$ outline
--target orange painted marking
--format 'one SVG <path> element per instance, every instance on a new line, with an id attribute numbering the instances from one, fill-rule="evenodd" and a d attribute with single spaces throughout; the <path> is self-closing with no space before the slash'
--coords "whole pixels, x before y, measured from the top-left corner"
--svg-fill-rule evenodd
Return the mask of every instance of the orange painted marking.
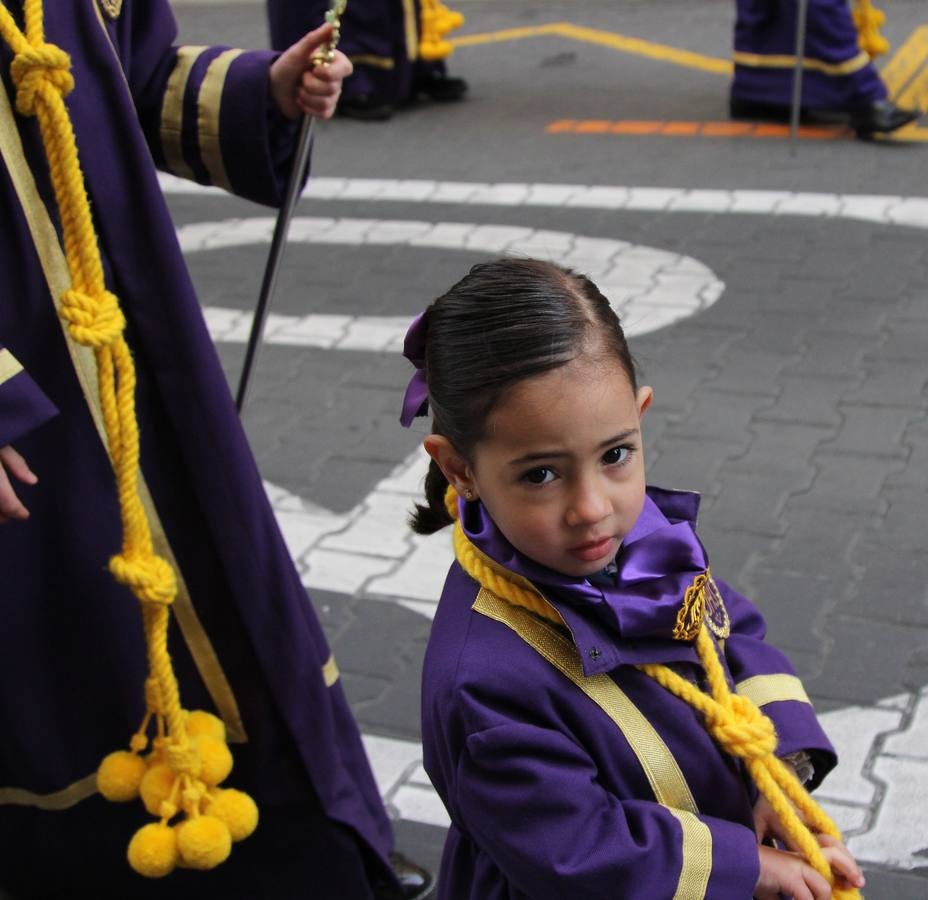
<path id="1" fill-rule="evenodd" d="M 611 133 L 624 134 L 651 134 L 659 132 L 664 124 L 658 121 L 641 121 L 627 120 L 612 123 Z"/>
<path id="2" fill-rule="evenodd" d="M 790 127 L 786 124 L 721 121 L 716 122 L 627 120 L 610 121 L 606 120 L 564 120 L 552 121 L 545 129 L 550 134 L 566 134 L 659 135 L 677 137 L 711 137 L 773 139 L 789 138 Z M 832 140 L 850 136 L 852 132 L 844 126 L 800 126 L 797 133 L 799 139 Z"/>
<path id="3" fill-rule="evenodd" d="M 700 134 L 701 123 L 697 122 L 677 121 L 671 121 L 664 124 L 661 130 L 661 134 L 676 136 L 693 136 Z"/>

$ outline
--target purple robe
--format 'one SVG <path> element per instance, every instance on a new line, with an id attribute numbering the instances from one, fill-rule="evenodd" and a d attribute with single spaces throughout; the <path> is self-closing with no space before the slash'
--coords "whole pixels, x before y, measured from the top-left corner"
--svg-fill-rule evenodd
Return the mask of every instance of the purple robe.
<path id="1" fill-rule="evenodd" d="M 422 697 L 424 764 L 449 813 L 452 823 L 442 859 L 439 900 L 561 900 L 566 897 L 607 898 L 672 897 L 681 883 L 690 885 L 688 896 L 740 900 L 751 896 L 760 869 L 751 808 L 757 795 L 739 762 L 718 748 L 695 711 L 634 666 L 641 663 L 662 662 L 700 683 L 702 669 L 691 643 L 670 638 L 685 588 L 708 564 L 693 527 L 698 501 L 696 495 L 650 488 L 644 509 L 616 558 L 618 574 L 590 580 L 559 575 L 523 557 L 504 539 L 479 502 L 460 503 L 465 531 L 474 544 L 495 561 L 532 582 L 563 617 L 570 632 L 555 628 L 482 590 L 456 563 L 451 568 L 439 606 L 425 658 Z M 718 583 L 731 624 L 722 659 L 733 684 L 758 699 L 778 730 L 778 755 L 804 750 L 814 759 L 816 785 L 834 764 L 834 753 L 786 658 L 764 642 L 765 624 L 756 608 L 728 586 Z M 585 691 L 558 669 L 572 658 Z M 613 700 L 609 715 L 590 696 L 604 693 Z M 615 702 L 616 687 L 627 699 Z"/>
<path id="2" fill-rule="evenodd" d="M 418 0 L 411 0 L 408 4 L 400 0 L 350 0 L 341 19 L 341 34 L 339 48 L 353 61 L 354 73 L 344 82 L 343 97 L 350 98 L 360 95 L 374 96 L 388 103 L 398 104 L 412 98 L 413 80 L 416 76 L 445 74 L 445 62 L 427 62 L 418 58 L 420 7 Z M 268 0 L 267 7 L 272 47 L 283 50 L 308 31 L 322 24 L 329 3 L 325 0 Z"/>
<path id="3" fill-rule="evenodd" d="M 93 775 L 104 754 L 126 747 L 144 712 L 145 649 L 138 603 L 107 571 L 107 560 L 120 548 L 120 520 L 113 475 L 51 297 L 61 258 L 37 253 L 44 231 L 30 232 L 26 209 L 55 236 L 57 216 L 36 121 L 7 111 L 5 134 L 18 146 L 0 159 L 0 264 L 5 275 L 0 310 L 0 444 L 13 443 L 40 477 L 37 486 L 16 488 L 31 513 L 29 521 L 0 524 L 2 630 L 0 636 L 0 888 L 21 896 L 370 898 L 372 880 L 391 879 L 386 858 L 392 846 L 391 830 L 327 645 L 277 527 L 193 290 L 152 164 L 229 188 L 260 203 L 280 203 L 295 127 L 269 107 L 267 72 L 273 53 L 172 47 L 177 30 L 166 1 L 125 2 L 116 20 L 104 19 L 94 0 L 45 3 L 45 37 L 71 54 L 76 87 L 67 99 L 110 288 L 121 298 L 138 376 L 136 403 L 142 446 L 141 470 L 183 582 L 172 616 L 171 649 L 185 707 L 215 710 L 225 719 L 236 765 L 226 784 L 249 791 L 260 807 L 259 829 L 213 872 L 176 872 L 159 883 L 132 873 L 124 855 L 134 829 L 151 820 L 139 802 L 111 805 L 95 794 Z M 12 98 L 9 47 L 0 46 L 1 100 Z"/>
<path id="4" fill-rule="evenodd" d="M 858 46 L 858 33 L 850 13 L 847 0 L 810 0 L 808 10 L 805 55 L 807 61 L 802 80 L 802 108 L 847 111 L 868 105 L 887 96 L 886 88 L 868 57 Z M 737 14 L 734 36 L 735 73 L 731 91 L 732 97 L 748 101 L 788 106 L 792 98 L 798 0 L 737 0 Z"/>

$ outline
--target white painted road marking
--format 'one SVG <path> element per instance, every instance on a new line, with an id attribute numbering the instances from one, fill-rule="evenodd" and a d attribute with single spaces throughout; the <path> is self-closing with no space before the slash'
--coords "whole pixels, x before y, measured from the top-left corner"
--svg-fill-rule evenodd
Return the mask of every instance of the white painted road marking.
<path id="1" fill-rule="evenodd" d="M 692 257 L 613 239 L 584 236 L 568 232 L 486 224 L 343 218 L 296 217 L 291 223 L 289 244 L 335 244 L 367 247 L 393 245 L 477 253 L 486 256 L 518 256 L 542 258 L 580 271 L 590 276 L 617 312 L 629 337 L 648 333 L 705 310 L 719 298 L 725 287 L 709 268 Z M 301 317 L 270 314 L 265 331 L 265 341 L 270 344 L 384 352 L 400 350 L 411 316 L 384 317 L 313 314 Z M 177 229 L 184 254 L 270 243 L 275 219 L 263 217 L 192 223 Z M 224 342 L 241 342 L 247 340 L 253 313 L 209 306 L 204 311 L 213 339 Z"/>

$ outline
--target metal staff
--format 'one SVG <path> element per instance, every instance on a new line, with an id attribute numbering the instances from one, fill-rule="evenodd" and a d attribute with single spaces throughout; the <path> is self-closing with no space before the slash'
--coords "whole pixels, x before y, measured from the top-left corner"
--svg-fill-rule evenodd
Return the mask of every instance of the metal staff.
<path id="1" fill-rule="evenodd" d="M 806 39 L 807 17 L 808 0 L 798 0 L 797 13 L 795 55 L 795 62 L 790 120 L 790 142 L 791 154 L 795 156 L 801 108 L 801 102 L 804 55 Z"/>
<path id="2" fill-rule="evenodd" d="M 292 216 L 308 166 L 314 138 L 315 118 L 307 114 L 303 116 L 295 155 L 284 199 L 277 217 L 270 250 L 252 323 L 242 370 L 236 394 L 236 408 L 240 417 L 244 407 L 252 373 L 262 341 L 271 299 L 273 295 Z M 332 63 L 340 32 L 340 17 L 346 8 L 347 0 L 333 0 L 325 18 L 333 27 L 332 40 L 312 54 L 315 65 Z"/>

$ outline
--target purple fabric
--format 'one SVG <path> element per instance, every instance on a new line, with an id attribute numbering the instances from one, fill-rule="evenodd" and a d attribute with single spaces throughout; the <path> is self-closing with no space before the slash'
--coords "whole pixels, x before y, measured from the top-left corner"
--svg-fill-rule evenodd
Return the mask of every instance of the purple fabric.
<path id="1" fill-rule="evenodd" d="M 682 866 L 681 831 L 669 810 L 656 803 L 642 767 L 612 720 L 506 625 L 472 610 L 478 586 L 454 563 L 442 594 L 424 662 L 422 703 L 424 764 L 452 819 L 442 863 L 438 900 L 561 900 L 565 897 L 619 898 L 656 897 L 673 897 Z M 712 868 L 705 897 L 715 900 L 743 900 L 751 895 L 759 869 L 751 809 L 756 794 L 738 762 L 718 749 L 693 709 L 626 662 L 674 661 L 679 672 L 697 678 L 701 671 L 688 644 L 659 637 L 666 630 L 667 579 L 696 564 L 702 546 L 678 527 L 693 524 L 680 513 L 696 515 L 697 497 L 649 488 L 646 508 L 619 555 L 619 587 L 602 591 L 583 579 L 569 579 L 542 569 L 512 551 L 475 503 L 463 504 L 468 530 L 487 553 L 531 579 L 562 614 L 585 665 L 592 646 L 612 660 L 606 670 L 656 730 L 677 761 L 712 838 Z M 748 601 L 719 581 L 733 631 L 725 646 L 725 662 L 733 679 L 793 670 L 786 659 L 764 641 L 764 620 Z M 819 778 L 834 764 L 834 754 L 809 705 L 788 701 L 765 706 L 780 734 L 780 754 L 801 748 L 813 752 Z M 625 599 L 636 613 L 632 635 L 623 634 Z M 645 582 L 653 582 L 653 623 L 648 626 Z M 672 548 L 666 555 L 655 545 L 667 540 Z M 662 558 L 670 568 L 662 572 L 654 562 Z M 638 555 L 647 548 L 648 563 L 642 566 Z"/>
<path id="2" fill-rule="evenodd" d="M 260 896 L 245 886 L 264 873 L 273 897 L 367 896 L 368 872 L 384 871 L 393 836 L 341 685 L 326 688 L 321 671 L 330 650 L 276 525 L 185 266 L 152 164 L 166 82 L 173 68 L 175 27 L 167 2 L 124 2 L 119 20 L 107 26 L 115 51 L 101 28 L 92 4 L 45 4 L 46 37 L 71 53 L 77 86 L 68 99 L 109 283 L 122 300 L 138 376 L 136 404 L 141 434 L 143 471 L 198 614 L 235 694 L 250 741 L 234 748 L 235 770 L 229 782 L 255 796 L 265 824 L 224 864 L 195 883 L 202 896 Z M 106 572 L 106 561 L 120 544 L 119 514 L 112 472 L 81 392 L 18 200 L 7 177 L 0 180 L 0 257 L 6 280 L 0 304 L 0 337 L 61 413 L 16 443 L 41 480 L 29 495 L 30 520 L 1 526 L 0 569 L 3 573 L 0 677 L 19 688 L 0 694 L 0 784 L 43 793 L 59 790 L 93 772 L 103 755 L 124 745 L 141 719 L 144 648 L 137 602 Z M 0 889 L 19 873 L 35 895 L 51 896 L 57 879 L 68 879 L 71 896 L 179 897 L 173 876 L 160 883 L 139 879 L 125 865 L 125 845 L 145 814 L 90 800 L 62 814 L 0 805 Z M 225 84 L 220 137 L 234 188 L 267 205 L 280 203 L 289 167 L 274 168 L 266 105 L 268 52 L 243 54 L 233 62 Z M 170 643 L 186 706 L 212 709 L 212 704 L 181 635 L 173 628 Z M 27 156 L 47 208 L 54 207 L 35 120 L 17 120 Z M 293 822 L 292 838 L 317 842 L 305 856 L 279 839 L 284 821 Z M 0 69 L 8 94 L 10 53 L 2 47 Z M 319 868 L 326 846 L 345 865 Z M 35 864 L 41 850 L 56 866 Z"/>
<path id="3" fill-rule="evenodd" d="M 425 373 L 426 334 L 427 330 L 427 313 L 423 312 L 416 316 L 410 325 L 405 336 L 403 354 L 415 367 L 416 371 L 411 378 L 404 395 L 400 420 L 402 427 L 409 427 L 415 417 L 427 415 L 428 409 L 428 385 Z"/>
<path id="4" fill-rule="evenodd" d="M 57 409 L 36 384 L 26 371 L 22 370 L 0 384 L 0 448 L 10 444 L 57 415 Z M 6 349 L 0 342 L 0 350 Z"/>
<path id="5" fill-rule="evenodd" d="M 350 0 L 343 15 L 339 48 L 354 61 L 355 71 L 345 82 L 342 96 L 350 98 L 360 95 L 372 95 L 388 103 L 401 103 L 411 98 L 414 76 L 444 74 L 446 69 L 444 61 L 433 62 L 411 59 L 406 40 L 403 0 Z M 306 0 L 302 3 L 291 0 L 268 0 L 267 6 L 272 46 L 279 50 L 285 49 L 309 31 L 321 25 L 329 5 L 328 0 Z M 364 58 L 380 57 L 387 65 L 375 65 Z M 414 0 L 416 23 L 420 21 L 420 3 Z M 418 48 L 413 48 L 414 57 Z"/>
<path id="6" fill-rule="evenodd" d="M 734 39 L 735 50 L 753 54 L 794 56 L 798 0 L 738 0 Z M 875 67 L 869 64 L 849 75 L 831 75 L 808 69 L 804 70 L 802 84 L 802 105 L 807 108 L 846 111 L 885 98 L 887 93 Z M 809 0 L 805 56 L 831 63 L 841 63 L 855 58 L 860 52 L 857 42 L 858 33 L 851 17 L 847 0 Z M 792 99 L 793 67 L 756 67 L 736 64 L 731 92 L 733 97 L 756 102 L 789 105 Z"/>

